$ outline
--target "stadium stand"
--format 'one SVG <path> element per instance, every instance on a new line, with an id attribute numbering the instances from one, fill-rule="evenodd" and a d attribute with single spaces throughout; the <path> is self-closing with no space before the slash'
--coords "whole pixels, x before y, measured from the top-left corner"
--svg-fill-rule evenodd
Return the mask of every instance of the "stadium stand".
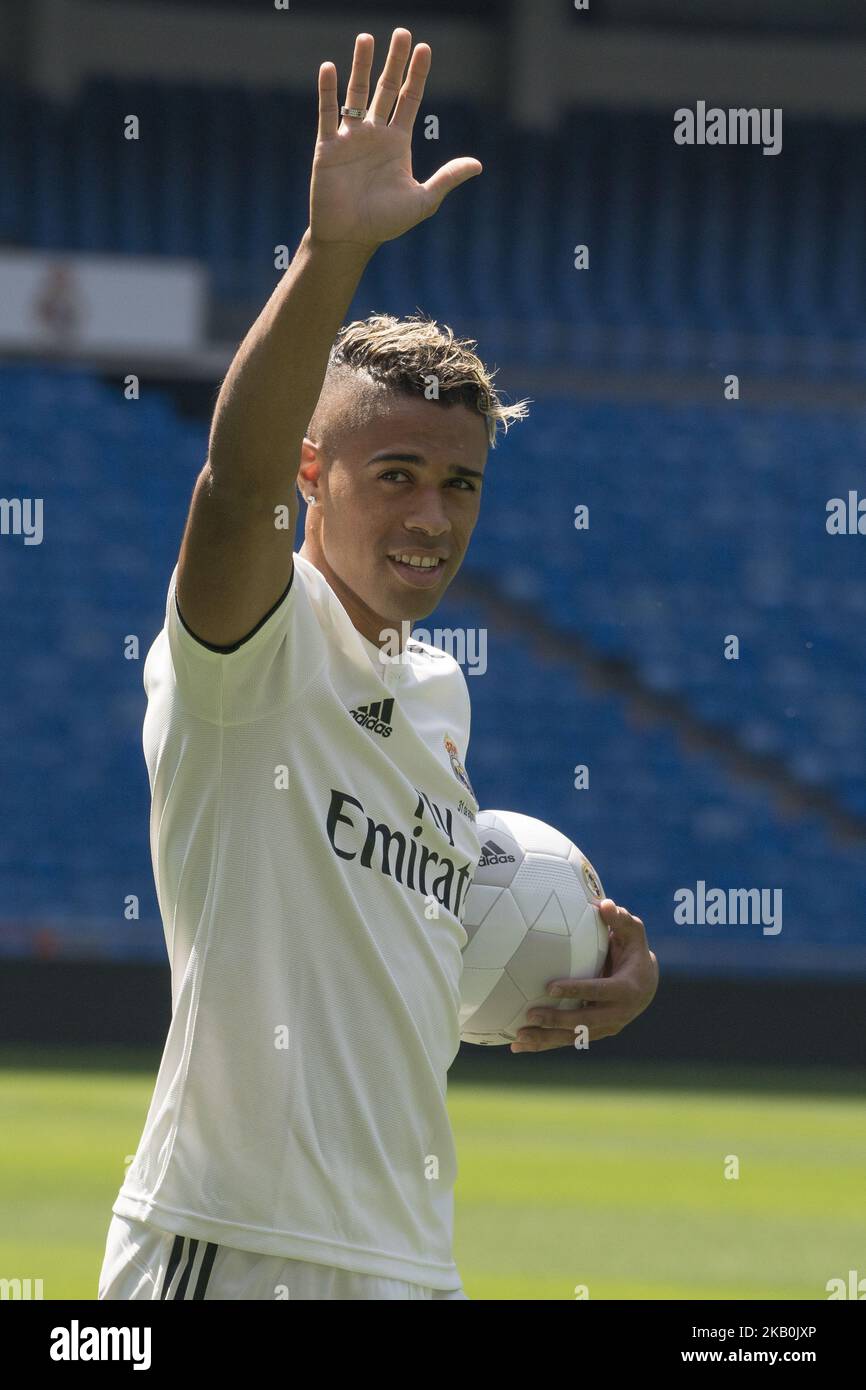
<path id="1" fill-rule="evenodd" d="M 427 627 L 488 629 L 487 678 L 467 676 L 474 709 L 469 771 L 482 805 L 523 810 L 556 823 L 592 857 L 610 893 L 644 917 L 669 967 L 699 974 L 735 965 L 738 972 L 866 973 L 866 956 L 851 905 L 859 901 L 866 819 L 864 709 L 850 692 L 850 670 L 863 669 L 866 586 L 850 537 L 826 535 L 825 500 L 848 490 L 850 458 L 862 456 L 866 417 L 734 404 L 712 408 L 580 403 L 549 398 L 490 457 L 482 519 L 470 549 L 463 595 L 456 586 Z M 3 954 L 162 958 L 164 951 L 149 862 L 147 781 L 141 750 L 143 657 L 160 624 L 191 488 L 206 445 L 206 422 L 183 419 L 168 396 L 149 390 L 137 403 L 86 371 L 5 365 L 0 370 L 0 472 L 8 496 L 43 497 L 50 543 L 32 547 L 11 536 L 0 549 L 0 592 L 28 594 L 27 606 L 0 605 L 0 648 L 3 652 L 0 909 Z M 782 888 L 785 924 L 778 939 L 751 926 L 674 926 L 672 894 L 701 880 L 709 887 Z M 677 699 L 677 710 L 648 725 L 638 700 L 591 677 L 587 657 L 629 671 L 632 692 Z M 532 637 L 491 616 L 484 594 L 532 611 L 539 635 L 555 636 L 561 656 L 541 655 Z M 730 748 L 755 765 L 752 779 L 730 775 Z M 814 804 L 791 805 L 790 785 L 821 793 Z M 589 766 L 590 791 L 575 791 L 571 767 Z M 723 660 L 723 638 L 740 636 L 741 660 Z M 687 729 L 722 730 L 715 743 L 686 738 Z M 574 530 L 574 507 L 590 508 L 590 528 Z M 139 919 L 124 917 L 129 894 L 140 899 Z"/>
<path id="2" fill-rule="evenodd" d="M 523 359 L 597 365 L 607 349 L 605 334 L 615 333 L 615 366 L 657 361 L 661 344 L 671 363 L 695 364 L 691 333 L 704 329 L 748 338 L 751 368 L 775 369 L 796 344 L 798 359 L 814 374 L 861 374 L 866 364 L 866 141 L 860 125 L 786 117 L 784 158 L 764 158 L 757 149 L 676 147 L 667 115 L 572 108 L 552 135 L 492 129 L 482 108 L 451 102 L 438 109 L 442 142 L 417 141 L 420 175 L 453 154 L 471 151 L 486 164 L 485 177 L 467 192 L 456 216 L 421 225 L 374 260 L 365 279 L 364 295 L 404 314 L 418 303 L 435 304 L 437 317 L 470 325 L 483 321 L 505 352 L 518 348 Z M 309 102 L 284 92 L 205 84 L 102 78 L 91 79 L 71 106 L 56 105 L 8 85 L 0 94 L 0 242 L 32 247 L 194 257 L 207 263 L 218 299 L 261 304 L 274 285 L 273 247 L 297 242 L 303 230 L 315 113 Z M 589 245 L 591 273 L 573 271 L 573 247 Z M 141 121 L 138 141 L 123 139 L 124 122 L 131 112 Z M 514 183 L 532 192 L 513 206 Z M 507 173 L 498 151 L 509 151 Z"/>

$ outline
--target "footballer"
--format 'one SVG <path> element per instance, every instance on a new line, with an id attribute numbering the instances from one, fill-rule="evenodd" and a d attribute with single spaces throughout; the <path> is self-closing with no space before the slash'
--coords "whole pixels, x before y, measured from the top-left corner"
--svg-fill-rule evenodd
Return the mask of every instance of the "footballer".
<path id="1" fill-rule="evenodd" d="M 451 656 L 406 634 L 435 608 L 462 563 L 478 515 L 488 450 L 527 406 L 503 404 L 471 343 L 419 315 L 403 320 L 384 315 L 342 325 L 364 270 L 377 248 L 435 214 L 446 195 L 483 170 L 474 157 L 452 159 L 422 184 L 411 175 L 411 135 L 431 63 L 430 48 L 399 27 L 370 100 L 374 39 L 358 34 L 343 106 L 332 62 L 318 71 L 319 125 L 311 178 L 309 224 L 289 268 L 234 357 L 216 402 L 205 465 L 198 476 L 161 629 L 146 659 L 144 746 L 152 795 L 151 852 L 171 971 L 172 1017 L 142 1137 L 113 1207 L 97 1296 L 117 1300 L 465 1300 L 452 1250 L 455 1152 L 446 1109 L 446 1074 L 458 1050 L 463 903 L 478 860 L 477 806 L 465 768 L 471 719 L 466 680 Z M 604 979 L 563 984 L 576 1008 L 543 1015 L 512 1050 L 571 1045 L 576 1024 L 588 1023 L 590 1040 L 615 1034 L 652 1001 L 658 973 L 641 921 L 606 899 L 602 911 L 612 941 Z M 292 554 L 299 495 L 306 509 L 303 546 Z M 403 634 L 398 660 L 382 655 Z"/>

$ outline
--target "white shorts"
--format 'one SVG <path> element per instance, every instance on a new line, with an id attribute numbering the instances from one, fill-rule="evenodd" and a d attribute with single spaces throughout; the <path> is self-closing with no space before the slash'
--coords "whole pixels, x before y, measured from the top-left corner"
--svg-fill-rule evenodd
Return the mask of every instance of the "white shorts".
<path id="1" fill-rule="evenodd" d="M 449 1291 L 439 1290 L 400 1280 L 362 1274 L 300 1260 L 258 1254 L 165 1232 L 148 1224 L 112 1214 L 97 1294 L 99 1300 L 147 1301 L 168 1300 L 204 1300 L 317 1301 L 469 1299 L 462 1289 Z"/>

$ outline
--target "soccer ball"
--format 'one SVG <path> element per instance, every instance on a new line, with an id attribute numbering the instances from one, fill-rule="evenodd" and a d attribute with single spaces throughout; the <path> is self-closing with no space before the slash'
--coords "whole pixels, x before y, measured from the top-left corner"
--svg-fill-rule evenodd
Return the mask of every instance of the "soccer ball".
<path id="1" fill-rule="evenodd" d="M 605 897 L 598 875 L 580 850 L 559 831 L 536 819 L 510 811 L 480 811 L 476 821 L 483 845 L 478 869 L 467 896 L 463 925 L 468 937 L 461 980 L 460 1039 L 485 1046 L 515 1042 L 518 1028 L 529 1025 L 525 1013 L 534 1006 L 577 1008 L 579 999 L 555 1000 L 546 995 L 546 983 L 559 977 L 593 978 L 600 974 L 608 952 L 609 934 L 596 905 Z"/>

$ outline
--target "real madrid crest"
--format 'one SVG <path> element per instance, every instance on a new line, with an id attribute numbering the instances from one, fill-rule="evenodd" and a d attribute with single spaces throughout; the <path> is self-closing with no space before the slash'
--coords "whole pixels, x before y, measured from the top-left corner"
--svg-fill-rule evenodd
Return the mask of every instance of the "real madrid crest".
<path id="1" fill-rule="evenodd" d="M 593 898 L 601 900 L 603 897 L 603 891 L 602 886 L 598 877 L 589 861 L 584 859 L 582 865 L 582 874 L 590 894 Z"/>
<path id="2" fill-rule="evenodd" d="M 450 735 L 444 734 L 444 742 L 455 775 L 477 804 L 477 797 L 463 765 L 460 760 L 458 747 Z"/>

